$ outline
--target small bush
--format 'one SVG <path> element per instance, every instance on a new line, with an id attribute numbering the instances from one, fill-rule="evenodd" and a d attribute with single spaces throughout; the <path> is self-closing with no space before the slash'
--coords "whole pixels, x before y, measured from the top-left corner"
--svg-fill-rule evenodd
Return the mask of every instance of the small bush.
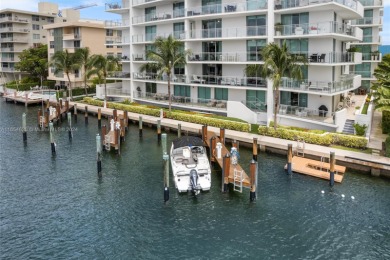
<path id="1" fill-rule="evenodd" d="M 333 140 L 332 143 L 336 145 L 340 145 L 346 147 L 361 149 L 365 149 L 367 146 L 368 142 L 366 138 L 358 136 L 341 134 L 334 133 L 330 133 L 330 136 L 331 134 Z"/>
<path id="2" fill-rule="evenodd" d="M 357 137 L 358 136 L 364 136 L 366 132 L 368 126 L 364 124 L 362 125 L 361 125 L 357 123 L 353 124 Z"/>
<path id="3" fill-rule="evenodd" d="M 390 132 L 390 110 L 383 110 L 382 113 L 382 133 L 385 134 L 389 134 Z"/>
<path id="4" fill-rule="evenodd" d="M 385 145 L 385 155 L 386 157 L 390 157 L 390 136 L 386 138 Z"/>

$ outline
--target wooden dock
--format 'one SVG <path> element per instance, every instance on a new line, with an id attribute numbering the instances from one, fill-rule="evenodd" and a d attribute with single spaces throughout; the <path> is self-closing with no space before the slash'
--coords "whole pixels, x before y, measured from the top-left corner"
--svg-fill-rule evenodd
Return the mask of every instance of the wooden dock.
<path id="1" fill-rule="evenodd" d="M 28 92 L 27 94 L 26 92 L 23 96 L 17 96 L 15 91 L 14 94 L 6 95 L 3 96 L 6 102 L 22 103 L 23 104 L 26 106 L 30 105 L 34 105 L 42 103 L 42 99 L 40 98 L 33 98 L 30 93 L 30 97 Z"/>
<path id="2" fill-rule="evenodd" d="M 328 163 L 309 159 L 297 156 L 292 157 L 292 171 L 295 172 L 312 176 L 328 180 L 330 179 L 330 172 L 329 174 L 330 164 Z M 340 183 L 342 182 L 346 168 L 343 166 L 335 165 L 335 170 L 334 181 Z M 287 169 L 287 164 L 284 168 Z"/>
<path id="3" fill-rule="evenodd" d="M 206 144 L 210 149 L 210 161 L 215 162 L 224 170 L 224 162 L 223 158 L 229 153 L 230 154 L 229 150 L 225 146 L 223 141 L 221 141 L 222 138 L 213 132 L 207 131 L 207 136 L 203 132 L 203 137 Z M 230 183 L 234 185 L 234 187 L 240 186 L 251 189 L 253 185 L 253 181 L 248 175 L 239 164 L 234 165 L 230 164 L 228 175 L 224 172 L 224 179 L 225 183 Z M 222 144 L 221 158 L 217 158 L 217 152 L 214 146 L 219 142 Z M 211 143 L 211 138 L 215 137 L 215 142 Z M 237 176 L 237 172 L 243 174 L 239 174 L 241 181 Z"/>

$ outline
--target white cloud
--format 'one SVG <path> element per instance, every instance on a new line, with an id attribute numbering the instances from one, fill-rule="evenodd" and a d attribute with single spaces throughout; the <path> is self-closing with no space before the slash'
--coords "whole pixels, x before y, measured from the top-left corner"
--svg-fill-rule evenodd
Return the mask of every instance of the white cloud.
<path id="1" fill-rule="evenodd" d="M 5 8 L 22 10 L 37 11 L 38 9 L 38 4 L 39 0 L 24 0 L 10 1 L 6 0 L 8 1 L 0 1 L 0 9 L 7 9 Z"/>
<path id="2" fill-rule="evenodd" d="M 384 6 L 390 6 L 390 0 L 383 0 Z"/>

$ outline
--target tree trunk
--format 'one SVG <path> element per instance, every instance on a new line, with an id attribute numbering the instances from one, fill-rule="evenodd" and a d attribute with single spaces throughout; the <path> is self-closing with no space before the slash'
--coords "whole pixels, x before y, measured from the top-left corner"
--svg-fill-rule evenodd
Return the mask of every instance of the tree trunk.
<path id="1" fill-rule="evenodd" d="M 277 88 L 273 91 L 275 92 L 274 97 L 275 97 L 274 104 L 274 130 L 278 129 L 277 128 L 277 113 L 279 110 L 279 88 Z"/>
<path id="2" fill-rule="evenodd" d="M 69 73 L 66 73 L 68 79 L 69 87 L 68 85 L 69 90 L 68 88 L 69 92 L 69 100 L 72 100 L 72 92 L 71 83 L 69 75 Z"/>
<path id="3" fill-rule="evenodd" d="M 87 97 L 88 92 L 87 94 L 87 86 L 86 82 L 87 82 L 86 72 L 86 68 L 84 66 L 84 82 L 85 94 Z"/>
<path id="4" fill-rule="evenodd" d="M 171 84 L 170 79 L 170 75 L 168 75 L 168 89 L 169 103 L 169 113 L 171 113 L 171 102 L 172 100 L 171 93 L 170 82 Z"/>

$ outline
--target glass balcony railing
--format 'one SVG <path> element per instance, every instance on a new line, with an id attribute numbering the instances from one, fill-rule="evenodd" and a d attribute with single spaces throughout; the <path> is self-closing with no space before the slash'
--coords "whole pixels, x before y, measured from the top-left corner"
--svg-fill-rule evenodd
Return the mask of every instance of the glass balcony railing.
<path id="1" fill-rule="evenodd" d="M 190 76 L 186 75 L 173 75 L 170 81 L 174 83 L 187 84 L 193 84 L 195 83 L 199 85 L 213 85 L 236 86 L 241 86 L 252 87 L 267 88 L 267 81 L 260 77 L 242 77 L 226 76 L 204 75 L 194 75 Z M 137 72 L 139 73 L 134 73 L 133 78 L 135 80 L 156 81 L 167 82 L 169 78 L 162 76 L 157 75 L 159 74 L 153 73 L 145 73 Z"/>
<path id="2" fill-rule="evenodd" d="M 242 103 L 246 106 L 253 111 L 260 112 L 266 112 L 267 110 L 267 105 L 266 103 L 259 100 L 252 101 L 248 100 L 245 100 L 240 102 Z"/>
<path id="3" fill-rule="evenodd" d="M 359 19 L 355 20 L 352 20 L 352 25 L 371 25 L 375 23 L 378 23 L 379 19 L 375 19 L 375 21 L 373 17 L 368 17 L 366 18 Z"/>
<path id="4" fill-rule="evenodd" d="M 266 36 L 267 34 L 267 30 L 266 26 L 247 26 L 249 27 L 227 28 L 204 29 L 194 30 L 185 33 L 190 37 L 187 37 L 193 39 L 216 38 L 243 38 L 247 37 Z"/>
<path id="5" fill-rule="evenodd" d="M 382 0 L 359 0 L 359 1 L 364 7 L 371 6 L 383 6 L 383 4 Z"/>
<path id="6" fill-rule="evenodd" d="M 161 37 L 166 38 L 171 35 L 173 35 L 175 39 L 176 39 L 180 40 L 185 38 L 185 34 L 183 33 L 180 34 L 171 32 L 172 33 L 152 33 L 137 35 L 133 35 L 132 37 L 133 43 L 154 42 L 152 41 L 154 41 L 156 37 Z"/>
<path id="7" fill-rule="evenodd" d="M 24 42 L 22 43 L 28 42 L 28 38 L 24 37 L 7 37 L 3 38 L 0 38 L 0 42 Z"/>
<path id="8" fill-rule="evenodd" d="M 373 77 L 373 73 L 372 75 L 371 71 L 355 71 L 354 73 L 362 76 L 362 78 L 371 78 Z"/>
<path id="9" fill-rule="evenodd" d="M 300 7 L 307 6 L 312 6 L 321 4 L 334 2 L 337 3 L 341 4 L 354 10 L 358 9 L 357 8 L 357 1 L 355 0 L 282 0 L 281 2 L 277 3 L 275 3 L 275 10 L 283 9 Z"/>
<path id="10" fill-rule="evenodd" d="M 303 107 L 281 104 L 279 107 L 278 115 L 286 115 L 290 116 L 304 119 L 311 120 L 328 123 L 333 124 L 335 124 L 333 117 L 333 113 L 331 113 L 327 110 L 323 110 L 304 107 Z"/>
<path id="11" fill-rule="evenodd" d="M 354 88 L 354 80 L 355 74 L 342 75 L 342 78 L 338 81 L 331 82 L 327 81 L 323 81 L 309 80 L 298 81 L 293 79 L 283 77 L 280 87 L 281 89 L 298 90 L 321 93 L 327 93 L 329 94 L 349 90 Z"/>
<path id="12" fill-rule="evenodd" d="M 108 11 L 113 11 L 117 10 L 128 9 L 129 7 L 129 2 L 131 1 L 120 1 L 122 2 L 118 2 L 106 3 L 105 6 L 105 10 Z"/>
<path id="13" fill-rule="evenodd" d="M 340 22 L 328 21 L 330 22 L 308 23 L 301 24 L 285 25 L 281 25 L 275 26 L 276 36 L 305 35 L 316 35 L 329 34 L 331 33 L 347 35 L 357 37 L 357 33 L 356 32 L 358 29 L 349 25 Z"/>
<path id="14" fill-rule="evenodd" d="M 346 63 L 351 62 L 351 63 L 355 62 L 355 53 L 347 52 L 342 53 L 338 52 L 329 52 L 325 53 L 317 52 L 292 52 L 292 54 L 297 56 L 301 56 L 310 63 L 323 63 L 327 64 L 338 63 Z"/>
<path id="15" fill-rule="evenodd" d="M 125 37 L 106 37 L 106 43 L 107 45 L 124 44 L 128 44 L 130 43 L 129 38 Z"/>
<path id="16" fill-rule="evenodd" d="M 229 3 L 221 4 L 209 5 L 193 7 L 186 9 L 186 16 L 208 15 L 211 14 L 228 13 L 239 12 L 259 10 L 266 10 L 268 6 L 267 1 L 263 0 L 254 0 L 252 1 L 245 1 Z"/>
<path id="17" fill-rule="evenodd" d="M 126 19 L 122 20 L 106 20 L 105 23 L 105 27 L 115 28 L 122 27 L 126 27 L 130 25 L 129 20 L 125 20 Z"/>
<path id="18" fill-rule="evenodd" d="M 111 71 L 113 72 L 108 72 L 108 78 L 122 78 L 129 79 L 131 74 L 129 73 L 118 71 Z"/>
<path id="19" fill-rule="evenodd" d="M 194 98 L 183 96 L 171 95 L 171 100 L 173 104 L 184 106 L 198 107 L 202 107 L 210 109 L 210 108 L 220 110 L 226 110 L 226 101 L 222 100 L 209 99 L 199 98 L 194 99 Z M 134 98 L 149 100 L 155 102 L 164 103 L 168 104 L 169 100 L 169 95 L 165 93 L 156 93 L 137 91 L 133 92 Z"/>
<path id="20" fill-rule="evenodd" d="M 257 61 L 261 61 L 262 55 L 258 52 L 201 52 L 197 53 L 193 53 L 188 59 L 189 62 L 194 61 L 210 61 L 217 62 L 215 61 L 224 62 L 238 62 Z"/>

